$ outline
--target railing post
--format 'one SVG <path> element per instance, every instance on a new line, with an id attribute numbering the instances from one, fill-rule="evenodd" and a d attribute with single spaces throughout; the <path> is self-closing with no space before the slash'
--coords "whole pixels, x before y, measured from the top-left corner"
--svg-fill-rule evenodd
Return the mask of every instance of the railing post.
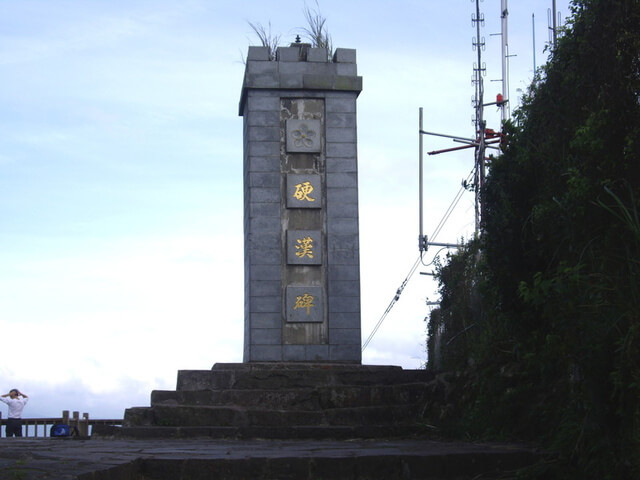
<path id="1" fill-rule="evenodd" d="M 78 430 L 79 424 L 79 411 L 74 411 L 72 420 L 70 420 L 70 424 L 69 424 L 72 429 L 71 429 L 73 432 L 73 427 L 75 427 L 77 431 Z"/>
<path id="2" fill-rule="evenodd" d="M 89 414 L 87 413 L 83 413 L 83 418 L 79 421 L 78 426 L 78 431 L 79 435 L 85 437 L 89 436 Z"/>

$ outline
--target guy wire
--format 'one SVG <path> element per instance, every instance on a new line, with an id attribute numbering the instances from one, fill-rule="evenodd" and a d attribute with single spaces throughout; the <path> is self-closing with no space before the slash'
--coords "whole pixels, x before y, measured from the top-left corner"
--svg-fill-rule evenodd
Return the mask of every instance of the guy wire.
<path id="1" fill-rule="evenodd" d="M 395 295 L 368 337 L 362 346 L 361 351 L 364 351 L 395 304 L 399 299 L 404 289 L 420 264 L 424 264 L 422 260 L 423 253 L 421 251 L 418 257 L 412 266 L 409 272 L 400 286 L 397 290 Z M 435 239 L 457 205 L 463 194 L 466 189 L 463 183 L 463 185 L 454 198 L 452 202 L 430 238 Z M 474 167 L 467 178 L 467 182 L 473 177 L 475 168 Z"/>

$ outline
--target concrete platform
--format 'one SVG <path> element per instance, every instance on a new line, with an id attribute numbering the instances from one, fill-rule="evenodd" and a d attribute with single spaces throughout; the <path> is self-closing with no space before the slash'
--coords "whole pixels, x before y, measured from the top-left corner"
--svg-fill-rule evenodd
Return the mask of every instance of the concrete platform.
<path id="1" fill-rule="evenodd" d="M 136 440 L 131 439 L 93 439 L 1 438 L 0 443 L 0 480 L 188 480 L 223 479 L 282 480 L 329 479 L 333 480 L 382 479 L 494 479 L 514 478 L 513 470 L 534 463 L 538 458 L 538 453 L 523 446 L 441 442 L 423 439 L 365 440 L 342 441 L 280 440 L 219 440 L 207 438 Z"/>
<path id="2" fill-rule="evenodd" d="M 424 370 L 405 370 L 398 366 L 360 365 L 326 363 L 216 363 L 211 370 L 182 370 L 178 372 L 176 391 L 152 391 L 150 407 L 133 407 L 125 409 L 123 428 L 94 430 L 94 435 L 139 438 L 209 436 L 216 438 L 328 439 L 408 437 L 422 432 L 421 426 L 428 422 L 422 415 L 433 374 Z"/>

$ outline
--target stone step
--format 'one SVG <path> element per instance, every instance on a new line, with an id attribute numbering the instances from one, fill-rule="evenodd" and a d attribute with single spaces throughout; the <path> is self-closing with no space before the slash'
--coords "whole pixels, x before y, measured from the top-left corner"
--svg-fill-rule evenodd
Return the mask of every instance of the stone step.
<path id="1" fill-rule="evenodd" d="M 233 364 L 215 364 L 211 370 L 182 370 L 178 372 L 177 390 L 192 390 L 259 389 L 271 390 L 282 388 L 300 388 L 333 385 L 387 385 L 405 383 L 425 382 L 432 379 L 433 375 L 425 370 L 405 370 L 396 366 L 370 366 L 342 364 L 289 364 L 285 363 Z"/>
<path id="2" fill-rule="evenodd" d="M 273 427 L 278 426 L 320 426 L 324 425 L 343 426 L 372 425 L 407 425 L 415 423 L 422 405 L 417 404 L 348 408 L 339 408 L 320 410 L 278 410 L 259 408 L 245 408 L 230 406 L 213 406 L 157 405 L 150 407 L 137 407 L 126 409 L 124 419 L 124 426 L 166 426 L 177 427 L 220 426 L 224 427 L 243 426 Z"/>
<path id="3" fill-rule="evenodd" d="M 227 461 L 221 460 L 188 460 L 180 461 L 160 459 L 142 460 L 140 469 L 145 478 L 150 480 L 222 478 L 226 480 L 243 480 L 249 478 L 253 480 L 303 480 L 320 479 L 343 480 L 463 480 L 473 479 L 480 480 L 503 480 L 516 477 L 516 470 L 529 466 L 537 460 L 535 453 L 525 450 L 502 450 L 493 452 L 478 451 L 460 454 L 448 452 L 358 456 L 342 457 L 321 456 L 309 458 L 302 458 L 284 453 L 280 458 L 253 458 Z"/>
<path id="4" fill-rule="evenodd" d="M 223 438 L 227 439 L 314 440 L 330 439 L 337 440 L 359 439 L 424 438 L 430 438 L 433 434 L 433 427 L 426 425 L 414 424 L 412 425 L 330 425 L 258 426 L 254 425 L 234 426 L 122 426 L 96 425 L 93 429 L 92 438 L 100 439 L 107 438 L 133 438 L 137 439 L 166 438 Z"/>
<path id="5" fill-rule="evenodd" d="M 346 363 L 332 363 L 322 362 L 318 363 L 308 362 L 249 362 L 245 363 L 229 362 L 217 362 L 212 366 L 212 370 L 257 371 L 273 370 L 278 371 L 305 371 L 314 370 L 337 371 L 377 372 L 384 371 L 390 371 L 397 372 L 402 370 L 402 367 L 393 365 L 373 365 Z"/>
<path id="6" fill-rule="evenodd" d="M 291 439 L 292 434 L 269 440 L 260 437 L 260 431 L 243 429 L 232 430 L 161 428 L 163 432 L 138 427 L 135 435 L 129 435 L 121 431 L 126 429 L 96 426 L 102 438 L 97 433 L 89 440 L 67 441 L 31 437 L 19 439 L 0 439 L 0 479 L 29 480 L 58 479 L 93 480 L 203 480 L 207 479 L 242 480 L 316 480 L 320 479 L 343 480 L 452 480 L 471 479 L 484 480 L 516 478 L 518 469 L 540 462 L 558 461 L 556 457 L 523 445 L 508 445 L 437 441 L 419 436 L 401 438 L 388 428 L 384 439 L 381 435 L 370 437 L 367 431 L 355 436 L 347 435 L 340 439 L 311 440 L 317 435 L 308 435 L 300 428 L 299 439 Z M 336 429 L 336 436 L 349 433 L 346 429 Z M 355 437 L 367 437 L 359 441 Z"/>
<path id="7" fill-rule="evenodd" d="M 417 402 L 424 398 L 426 393 L 426 385 L 422 383 L 363 386 L 330 386 L 261 390 L 263 389 L 197 390 L 186 390 L 172 391 L 156 390 L 151 393 L 151 405 L 208 405 L 212 406 L 229 405 L 249 407 L 261 406 L 265 408 L 295 408 L 299 410 L 338 408 L 384 405 L 403 405 Z"/>

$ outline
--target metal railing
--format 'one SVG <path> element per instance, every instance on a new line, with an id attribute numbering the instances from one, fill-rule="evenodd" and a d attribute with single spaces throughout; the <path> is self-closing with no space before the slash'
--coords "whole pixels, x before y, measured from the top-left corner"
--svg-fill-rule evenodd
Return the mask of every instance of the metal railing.
<path id="1" fill-rule="evenodd" d="M 61 417 L 43 418 L 22 418 L 23 428 L 23 437 L 49 437 L 51 426 L 58 424 L 65 424 L 77 429 L 78 435 L 84 437 L 90 437 L 94 425 L 110 425 L 121 426 L 124 419 L 90 419 L 88 413 L 83 413 L 81 418 L 78 411 L 74 411 L 71 416 L 69 410 L 63 410 Z M 3 419 L 0 413 L 0 420 L 1 436 L 5 436 L 4 428 L 6 424 L 6 419 Z"/>

